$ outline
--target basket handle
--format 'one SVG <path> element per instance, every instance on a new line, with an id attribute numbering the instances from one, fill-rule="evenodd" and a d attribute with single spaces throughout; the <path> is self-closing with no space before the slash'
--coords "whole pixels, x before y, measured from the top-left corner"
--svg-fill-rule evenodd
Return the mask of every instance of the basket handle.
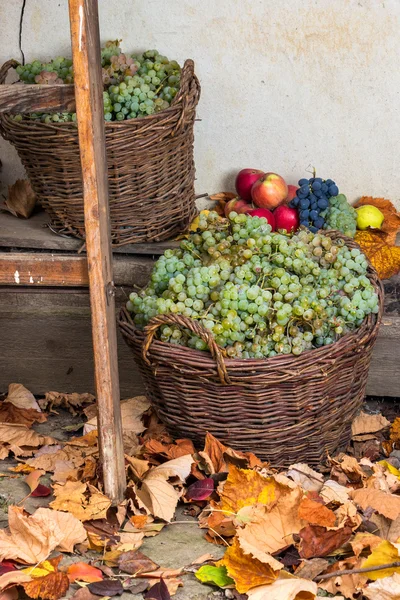
<path id="1" fill-rule="evenodd" d="M 163 325 L 176 325 L 190 330 L 205 342 L 208 346 L 212 356 L 216 363 L 218 374 L 221 382 L 224 386 L 230 384 L 230 380 L 226 368 L 223 356 L 223 351 L 217 344 L 211 332 L 201 325 L 192 319 L 178 314 L 171 313 L 156 316 L 151 319 L 148 325 L 144 328 L 145 337 L 142 348 L 142 356 L 147 365 L 151 365 L 148 355 L 149 350 L 154 337 L 159 327 Z"/>
<path id="2" fill-rule="evenodd" d="M 0 85 L 6 84 L 5 83 L 5 82 L 8 72 L 11 68 L 16 68 L 20 63 L 14 59 L 10 59 L 4 63 L 0 69 Z"/>
<path id="3" fill-rule="evenodd" d="M 193 85 L 196 87 L 196 92 L 194 95 L 194 106 L 197 105 L 200 94 L 200 84 L 194 72 L 194 63 L 192 59 L 187 59 L 184 64 L 181 74 L 180 85 L 178 93 L 173 100 L 171 106 L 175 106 L 180 103 L 182 105 L 182 109 L 180 117 L 174 129 L 173 135 L 177 134 L 187 120 L 187 113 L 192 107 L 193 102 L 189 103 L 190 90 Z"/>

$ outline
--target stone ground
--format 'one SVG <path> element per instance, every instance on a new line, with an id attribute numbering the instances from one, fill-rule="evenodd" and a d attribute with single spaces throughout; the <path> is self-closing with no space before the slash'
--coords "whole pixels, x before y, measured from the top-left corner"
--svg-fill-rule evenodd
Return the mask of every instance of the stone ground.
<path id="1" fill-rule="evenodd" d="M 196 519 L 186 515 L 183 508 L 178 508 L 176 515 L 176 522 L 166 526 L 158 536 L 146 538 L 140 550 L 161 566 L 167 568 L 177 568 L 189 565 L 194 560 L 202 555 L 210 553 L 217 559 L 221 557 L 224 551 L 223 547 L 213 545 L 207 542 L 204 537 L 204 530 L 199 529 Z M 202 584 L 190 573 L 182 576 L 184 587 L 180 588 L 174 597 L 178 600 L 217 600 L 228 597 L 232 597 L 229 590 L 224 593 Z M 14 479 L 2 478 L 0 482 L 0 527 L 6 527 L 8 505 L 21 503 L 27 494 L 27 487 L 21 479 Z M 61 441 L 79 433 L 64 429 L 73 425 L 79 426 L 81 418 L 72 416 L 66 411 L 59 411 L 59 414 L 52 414 L 46 423 L 35 426 L 35 430 L 39 433 L 52 436 Z M 382 412 L 390 421 L 399 415 L 400 399 L 374 397 L 367 399 L 364 410 L 374 413 Z M 32 514 L 38 506 L 46 506 L 52 500 L 52 496 L 45 498 L 27 498 L 23 503 L 26 510 Z M 9 467 L 15 466 L 16 462 L 12 459 L 0 461 L 0 473 L 7 473 Z M 65 555 L 63 565 L 81 560 L 81 556 L 73 555 Z M 142 600 L 143 596 L 124 593 L 120 598 L 124 600 Z M 40 481 L 45 485 L 50 485 L 50 476 L 44 476 Z M 70 586 L 69 596 L 76 590 L 78 586 Z M 89 553 L 82 559 L 86 561 L 90 559 Z M 93 553 L 93 558 L 98 558 L 98 554 Z"/>

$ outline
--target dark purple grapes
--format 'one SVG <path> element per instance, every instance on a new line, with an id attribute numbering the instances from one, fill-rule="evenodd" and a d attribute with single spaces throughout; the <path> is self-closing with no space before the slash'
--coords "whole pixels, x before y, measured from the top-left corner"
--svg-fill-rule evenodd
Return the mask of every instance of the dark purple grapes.
<path id="1" fill-rule="evenodd" d="M 309 216 L 312 221 L 315 221 L 319 216 L 319 212 L 316 210 L 311 210 Z"/>
<path id="2" fill-rule="evenodd" d="M 306 227 L 314 233 L 325 226 L 325 218 L 320 214 L 329 207 L 329 201 L 330 197 L 338 195 L 339 191 L 338 187 L 332 179 L 324 180 L 319 177 L 312 177 L 307 180 L 305 178 L 298 180 L 299 188 L 296 193 L 296 197 L 291 201 L 290 206 L 297 208 L 299 215 L 301 225 Z"/>

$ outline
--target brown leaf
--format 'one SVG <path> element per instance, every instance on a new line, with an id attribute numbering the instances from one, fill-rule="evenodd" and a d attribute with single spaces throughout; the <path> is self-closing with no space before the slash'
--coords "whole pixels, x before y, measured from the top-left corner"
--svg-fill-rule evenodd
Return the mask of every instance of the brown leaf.
<path id="1" fill-rule="evenodd" d="M 296 570 L 295 573 L 296 577 L 300 577 L 306 579 L 312 580 L 320 574 L 324 572 L 329 566 L 329 562 L 327 560 L 320 558 L 315 558 L 303 561 Z"/>
<path id="2" fill-rule="evenodd" d="M 301 579 L 287 574 L 287 576 L 281 577 L 269 585 L 264 585 L 254 589 L 249 590 L 248 595 L 248 600 L 314 600 L 317 594 L 318 588 L 317 584 L 311 581 L 305 579 Z"/>
<path id="3" fill-rule="evenodd" d="M 225 216 L 225 210 L 224 212 L 225 204 L 230 200 L 236 197 L 237 194 L 229 192 L 221 192 L 209 196 L 209 199 L 217 204 L 213 208 L 213 210 L 223 217 Z"/>
<path id="4" fill-rule="evenodd" d="M 135 457 L 132 457 L 125 455 L 125 459 L 130 467 L 132 472 L 136 479 L 141 480 L 150 468 L 150 463 L 146 460 L 142 460 Z"/>
<path id="5" fill-rule="evenodd" d="M 99 596 L 91 593 L 88 587 L 83 587 L 79 589 L 71 596 L 70 600 L 99 600 Z"/>
<path id="6" fill-rule="evenodd" d="M 28 485 L 31 491 L 31 493 L 38 487 L 40 478 L 42 476 L 46 473 L 42 470 L 35 470 L 30 473 L 24 478 L 24 482 Z"/>
<path id="7" fill-rule="evenodd" d="M 0 439 L 5 446 L 15 454 L 19 456 L 24 454 L 24 448 L 27 447 L 32 448 L 48 444 L 55 444 L 56 440 L 48 436 L 43 436 L 38 434 L 24 425 L 14 424 L 6 424 L 0 423 Z"/>
<path id="8" fill-rule="evenodd" d="M 298 518 L 304 520 L 313 525 L 319 525 L 325 527 L 333 527 L 336 521 L 336 517 L 333 511 L 329 509 L 324 505 L 309 498 L 306 497 L 301 500 L 298 510 Z"/>
<path id="9" fill-rule="evenodd" d="M 360 466 L 357 460 L 352 456 L 344 455 L 339 465 L 340 469 L 345 473 L 347 477 L 350 482 L 358 483 L 362 481 L 366 476 L 364 472 Z"/>
<path id="10" fill-rule="evenodd" d="M 376 414 L 372 415 L 362 412 L 352 421 L 352 437 L 370 433 L 375 433 L 389 426 L 390 422 L 381 414 Z"/>
<path id="11" fill-rule="evenodd" d="M 176 578 L 168 578 L 162 581 L 166 587 L 170 596 L 171 597 L 176 594 L 178 588 L 183 586 L 183 580 Z M 159 586 L 161 582 L 157 582 L 156 580 L 150 580 L 149 585 L 150 583 L 150 588 L 149 592 L 145 596 L 145 598 L 150 598 L 154 592 L 155 586 Z M 164 595 L 160 597 L 163 600 L 167 600 L 168 597 Z M 155 596 L 158 600 L 159 596 Z"/>
<path id="12" fill-rule="evenodd" d="M 381 230 L 389 234 L 388 241 L 389 245 L 394 245 L 396 241 L 396 235 L 400 228 L 400 215 L 391 201 L 383 198 L 363 197 L 354 205 L 356 208 L 365 205 L 371 205 L 376 207 L 383 213 L 384 219 Z"/>
<path id="13" fill-rule="evenodd" d="M 389 494 L 382 491 L 371 488 L 362 488 L 357 490 L 353 490 L 351 493 L 351 497 L 358 506 L 365 510 L 370 507 L 389 519 L 396 520 L 400 515 L 400 497 L 393 494 Z"/>
<path id="14" fill-rule="evenodd" d="M 22 409 L 33 409 L 39 412 L 41 411 L 40 407 L 35 398 L 33 394 L 26 388 L 21 384 L 16 384 L 14 383 L 9 385 L 7 399 L 6 397 L 6 402 L 12 403 L 16 407 Z"/>
<path id="15" fill-rule="evenodd" d="M 350 544 L 355 555 L 358 558 L 365 548 L 369 548 L 371 551 L 382 542 L 382 539 L 376 535 L 370 533 L 358 532 L 355 536 L 350 542 Z"/>
<path id="16" fill-rule="evenodd" d="M 213 465 L 214 473 L 224 472 L 228 470 L 224 457 L 224 453 L 227 449 L 227 446 L 224 445 L 217 439 L 211 434 L 207 432 L 205 440 L 205 444 L 204 451 L 209 457 Z"/>
<path id="17" fill-rule="evenodd" d="M 323 557 L 328 555 L 341 546 L 350 539 L 352 532 L 352 527 L 347 524 L 341 528 L 334 530 L 328 530 L 324 527 L 309 525 L 302 529 L 299 533 L 301 539 L 299 553 L 302 558 L 306 558 Z"/>
<path id="18" fill-rule="evenodd" d="M 265 554 L 274 554 L 293 544 L 294 542 L 293 535 L 299 533 L 305 523 L 299 516 L 299 508 L 304 491 L 297 487 L 284 494 L 283 494 L 272 508 L 268 506 L 262 506 L 257 512 L 255 518 L 242 529 L 238 529 L 237 536 L 241 547 L 246 553 L 250 553 L 260 560 L 265 561 Z"/>
<path id="19" fill-rule="evenodd" d="M 377 513 L 376 513 L 371 516 L 369 520 L 376 526 L 375 532 L 380 538 L 385 539 L 391 542 L 397 542 L 400 538 L 400 516 L 395 520 L 388 519 L 385 517 Z"/>
<path id="20" fill-rule="evenodd" d="M 124 588 L 119 580 L 111 579 L 107 579 L 98 582 L 90 583 L 87 588 L 93 593 L 99 596 L 107 597 L 111 597 L 115 596 L 120 595 L 124 592 Z"/>
<path id="21" fill-rule="evenodd" d="M 170 459 L 174 459 L 186 455 L 195 453 L 195 449 L 191 440 L 185 439 L 177 439 L 173 444 L 165 444 L 155 439 L 150 439 L 145 442 L 142 449 L 142 454 L 147 457 L 150 457 L 154 455 Z"/>
<path id="22" fill-rule="evenodd" d="M 9 529 L 0 531 L 0 560 L 10 559 L 27 564 L 35 564 L 45 560 L 54 549 L 65 549 L 70 552 L 73 537 L 80 541 L 86 538 L 86 534 L 79 530 L 80 523 L 76 524 L 73 516 L 69 515 L 67 519 L 56 511 L 44 508 L 40 508 L 32 515 L 25 516 L 23 509 L 15 506 L 10 506 L 8 511 L 9 523 Z"/>
<path id="23" fill-rule="evenodd" d="M 81 449 L 66 445 L 63 449 L 59 446 L 49 447 L 46 452 L 41 452 L 45 449 L 43 448 L 36 454 L 34 458 L 28 460 L 27 464 L 35 468 L 44 470 L 50 472 L 57 472 L 61 479 L 54 478 L 52 479 L 61 483 L 66 476 L 68 471 L 74 472 L 74 468 L 80 467 L 84 464 L 85 460 Z"/>
<path id="24" fill-rule="evenodd" d="M 324 484 L 324 479 L 322 475 L 309 467 L 307 464 L 301 463 L 290 465 L 287 475 L 300 486 L 306 491 L 314 491 L 319 492 Z"/>
<path id="25" fill-rule="evenodd" d="M 381 279 L 387 279 L 398 273 L 400 269 L 400 248 L 391 244 L 391 239 L 389 235 L 383 231 L 375 230 L 366 230 L 364 231 L 357 231 L 354 239 L 360 246 L 362 250 L 366 255 L 377 272 Z"/>
<path id="26" fill-rule="evenodd" d="M 46 415 L 34 409 L 25 409 L 17 407 L 10 402 L 4 402 L 0 403 L 0 422 L 12 424 L 20 424 L 31 427 L 34 422 L 42 423 L 48 419 Z"/>
<path id="27" fill-rule="evenodd" d="M 391 428 L 390 433 L 390 441 L 393 443 L 395 448 L 399 448 L 400 450 L 400 417 L 397 417 L 394 421 Z"/>
<path id="28" fill-rule="evenodd" d="M 55 510 L 49 510 L 51 520 L 56 524 L 63 533 L 64 537 L 58 545 L 57 550 L 64 552 L 70 553 L 74 552 L 75 545 L 85 542 L 87 538 L 87 534 L 85 529 L 81 522 L 71 514 Z"/>
<path id="29" fill-rule="evenodd" d="M 65 595 L 70 585 L 68 577 L 65 572 L 55 571 L 43 577 L 36 578 L 29 582 L 24 584 L 24 590 L 28 596 L 34 599 L 49 600 L 57 600 Z"/>
<path id="30" fill-rule="evenodd" d="M 146 556 L 138 551 L 131 551 L 129 552 L 125 552 L 120 555 L 118 559 L 118 566 L 120 570 L 124 572 L 135 576 L 140 573 L 154 571 L 160 567 Z"/>
<path id="31" fill-rule="evenodd" d="M 349 499 L 349 489 L 341 485 L 337 482 L 333 480 L 327 480 L 324 484 L 319 493 L 322 498 L 326 504 L 333 503 L 338 504 L 336 503 L 345 504 Z"/>
<path id="32" fill-rule="evenodd" d="M 277 578 L 278 572 L 269 565 L 262 562 L 248 554 L 246 554 L 240 546 L 238 540 L 235 538 L 232 545 L 227 550 L 222 560 L 217 562 L 215 566 L 225 566 L 229 575 L 235 582 L 236 589 L 241 593 L 246 593 L 253 588 L 265 584 L 272 583 Z"/>
<path id="33" fill-rule="evenodd" d="M 54 408 L 63 408 L 69 410 L 74 416 L 82 412 L 84 406 L 93 404 L 95 402 L 95 398 L 92 394 L 86 393 L 83 394 L 73 393 L 68 394 L 56 392 L 47 392 L 44 399 L 39 400 L 39 404 L 42 409 L 52 412 Z"/>
<path id="34" fill-rule="evenodd" d="M 354 599 L 360 599 L 360 591 L 363 589 L 367 579 L 363 574 L 354 573 L 354 574 L 343 575 L 330 578 L 319 582 L 317 586 L 337 597 L 336 594 L 342 594 L 345 598 Z M 336 562 L 329 566 L 325 573 L 328 573 L 350 569 L 357 569 L 361 566 L 361 561 L 355 557 L 349 557 L 348 559 Z"/>
<path id="35" fill-rule="evenodd" d="M 123 433 L 131 432 L 135 434 L 141 434 L 145 429 L 142 419 L 143 414 L 150 408 L 150 401 L 144 396 L 140 396 L 125 400 L 120 402 Z M 97 418 L 95 417 L 86 423 L 85 428 L 89 425 L 89 426 L 97 428 Z M 86 429 L 84 429 L 85 433 Z"/>
<path id="36" fill-rule="evenodd" d="M 158 579 L 176 578 L 183 572 L 184 568 L 180 568 L 176 569 L 161 568 L 155 571 L 143 573 L 139 573 L 137 577 L 139 578 Z"/>
<path id="37" fill-rule="evenodd" d="M 14 184 L 8 187 L 8 197 L 5 202 L 5 206 L 8 211 L 16 217 L 29 218 L 33 211 L 36 204 L 36 197 L 29 180 L 24 180 L 18 179 Z"/>
<path id="38" fill-rule="evenodd" d="M 55 500 L 50 503 L 51 508 L 58 510 L 69 512 L 81 521 L 106 518 L 108 508 L 111 506 L 111 501 L 94 487 L 88 484 L 78 482 L 68 481 L 64 484 L 54 484 L 54 491 Z"/>

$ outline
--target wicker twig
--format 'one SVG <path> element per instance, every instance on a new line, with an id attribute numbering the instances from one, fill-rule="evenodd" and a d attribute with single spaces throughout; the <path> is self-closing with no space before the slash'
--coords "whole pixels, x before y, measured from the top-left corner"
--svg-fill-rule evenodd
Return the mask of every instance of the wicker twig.
<path id="1" fill-rule="evenodd" d="M 348 569 L 340 571 L 334 571 L 330 573 L 326 574 L 322 574 L 315 577 L 314 581 L 318 582 L 324 580 L 338 576 L 358 574 L 388 569 L 396 568 L 400 567 L 400 561 L 396 561 L 398 562 L 389 563 L 377 566 L 363 568 L 357 569 Z"/>
<path id="2" fill-rule="evenodd" d="M 108 170 L 108 182 L 112 241 L 113 246 L 152 241 L 163 241 L 185 231 L 196 213 L 194 183 L 195 173 L 193 153 L 195 112 L 200 94 L 200 85 L 194 73 L 194 62 L 187 59 L 182 70 L 180 88 L 170 107 L 156 114 L 130 120 L 105 123 Z M 24 120 L 17 123 L 10 115 L 2 114 L 0 118 L 0 134 L 14 145 L 25 167 L 33 188 L 42 205 L 51 217 L 53 228 L 84 239 L 84 218 L 82 180 L 77 128 L 75 123 L 46 123 Z M 16 66 L 15 61 L 7 61 L 0 70 L 0 84 L 4 83 L 8 70 Z"/>
<path id="3" fill-rule="evenodd" d="M 131 348 L 146 386 L 147 392 L 158 414 L 172 435 L 190 438 L 201 445 L 207 430 L 234 449 L 254 452 L 273 466 L 288 466 L 300 460 L 316 466 L 349 442 L 351 435 L 351 423 L 363 401 L 371 356 L 383 310 L 383 287 L 374 269 L 369 267 L 369 276 L 379 296 L 379 315 L 369 314 L 359 328 L 341 338 L 333 344 L 305 352 L 299 356 L 281 355 L 266 359 L 233 359 L 225 358 L 208 331 L 195 321 L 178 315 L 165 315 L 154 317 L 143 332 L 136 328 L 129 313 L 123 309 L 119 317 L 119 327 L 126 342 Z M 156 340 L 154 335 L 159 326 L 165 323 L 172 323 L 192 330 L 208 344 L 210 353 Z M 331 238 L 344 237 L 336 232 L 328 232 Z M 358 247 L 354 241 L 346 239 L 347 246 Z"/>

